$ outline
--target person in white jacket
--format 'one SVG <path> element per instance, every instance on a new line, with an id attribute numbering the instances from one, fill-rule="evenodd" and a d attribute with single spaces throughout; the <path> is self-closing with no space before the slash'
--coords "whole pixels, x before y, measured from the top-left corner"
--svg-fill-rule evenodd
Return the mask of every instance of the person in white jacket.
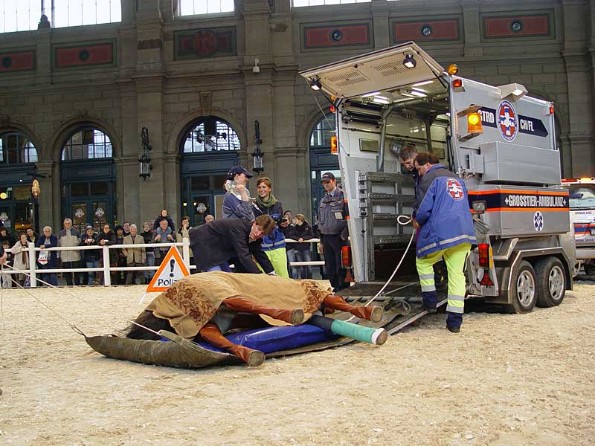
<path id="1" fill-rule="evenodd" d="M 72 227 L 72 220 L 69 218 L 65 218 L 63 222 L 64 227 L 60 232 L 58 238 L 58 246 L 63 247 L 78 247 L 80 244 L 80 234 L 78 230 Z M 66 250 L 60 251 L 60 256 L 62 263 L 62 267 L 66 269 L 81 268 L 81 257 L 78 249 L 76 250 Z M 84 274 L 80 272 L 75 273 L 64 273 L 64 278 L 66 279 L 67 285 L 84 285 Z"/>
<path id="2" fill-rule="evenodd" d="M 11 249 L 13 256 L 13 267 L 15 271 L 25 271 L 28 273 L 20 273 L 14 276 L 15 280 L 22 286 L 27 286 L 29 283 L 28 276 L 29 278 L 28 272 L 30 269 L 28 246 L 29 241 L 25 232 L 21 232 L 19 238 L 19 239 Z"/>

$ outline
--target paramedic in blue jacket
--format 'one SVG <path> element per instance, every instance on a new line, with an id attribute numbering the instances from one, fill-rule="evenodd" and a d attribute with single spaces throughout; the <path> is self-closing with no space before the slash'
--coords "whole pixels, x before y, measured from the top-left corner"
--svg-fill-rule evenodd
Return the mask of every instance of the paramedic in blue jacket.
<path id="1" fill-rule="evenodd" d="M 412 224 L 418 232 L 416 249 L 417 253 L 416 265 L 420 280 L 424 308 L 431 312 L 435 312 L 437 301 L 433 264 L 444 258 L 448 273 L 448 296 L 446 325 L 450 332 L 459 333 L 462 322 L 466 289 L 464 267 L 466 259 L 472 244 L 476 244 L 474 227 L 469 207 L 465 182 L 440 164 L 435 163 L 430 154 L 419 153 L 415 161 L 415 166 L 427 188 Z M 424 181 L 431 179 L 431 184 Z"/>
<path id="2" fill-rule="evenodd" d="M 320 203 L 318 211 L 318 228 L 320 235 L 324 258 L 326 275 L 335 293 L 349 286 L 345 281 L 346 271 L 342 266 L 341 259 L 341 248 L 348 243 L 348 228 L 347 221 L 349 217 L 348 205 L 343 192 L 336 184 L 336 180 L 334 174 L 330 172 L 325 172 L 321 178 L 321 182 L 326 192 Z"/>

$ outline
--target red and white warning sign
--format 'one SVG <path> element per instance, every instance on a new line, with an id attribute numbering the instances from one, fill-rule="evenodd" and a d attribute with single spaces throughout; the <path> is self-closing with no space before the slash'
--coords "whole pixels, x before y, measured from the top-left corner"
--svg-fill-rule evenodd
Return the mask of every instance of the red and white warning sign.
<path id="1" fill-rule="evenodd" d="M 158 292 L 166 290 L 177 281 L 190 274 L 188 268 L 184 262 L 178 250 L 175 246 L 172 246 L 167 253 L 160 266 L 156 272 L 146 290 L 146 292 Z"/>

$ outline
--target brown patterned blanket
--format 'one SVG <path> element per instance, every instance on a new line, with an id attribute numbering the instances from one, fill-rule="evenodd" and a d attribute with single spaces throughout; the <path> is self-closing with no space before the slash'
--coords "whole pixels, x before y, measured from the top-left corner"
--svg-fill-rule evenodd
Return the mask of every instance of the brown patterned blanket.
<path id="1" fill-rule="evenodd" d="M 318 310 L 325 297 L 331 295 L 332 291 L 327 285 L 315 280 L 296 280 L 262 274 L 248 274 L 217 272 L 207 272 L 190 275 L 178 281 L 166 291 L 155 298 L 146 308 L 157 317 L 168 320 L 178 335 L 191 340 L 199 331 L 215 314 L 225 299 L 230 297 L 241 296 L 253 299 L 262 305 L 280 309 L 302 309 L 306 315 L 306 321 L 310 314 Z"/>

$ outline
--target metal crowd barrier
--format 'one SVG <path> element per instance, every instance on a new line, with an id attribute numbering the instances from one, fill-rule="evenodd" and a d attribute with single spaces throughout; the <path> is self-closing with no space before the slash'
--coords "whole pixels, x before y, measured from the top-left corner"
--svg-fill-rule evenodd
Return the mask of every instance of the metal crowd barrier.
<path id="1" fill-rule="evenodd" d="M 120 244 L 116 245 L 63 247 L 47 248 L 46 251 L 68 251 L 101 250 L 102 256 L 100 261 L 102 265 L 101 267 L 93 268 L 82 267 L 78 268 L 68 268 L 40 269 L 37 265 L 36 261 L 37 257 L 36 253 L 42 251 L 42 248 L 36 248 L 34 244 L 30 242 L 27 250 L 29 261 L 29 269 L 25 270 L 18 270 L 2 267 L 1 273 L 10 275 L 27 274 L 30 276 L 30 285 L 33 289 L 38 286 L 38 276 L 42 274 L 58 273 L 97 272 L 103 272 L 103 286 L 111 286 L 111 272 L 122 271 L 155 271 L 159 269 L 159 265 L 154 266 L 120 267 L 110 266 L 109 249 L 132 249 L 144 247 L 165 248 L 169 249 L 172 246 L 181 247 L 182 258 L 187 268 L 191 271 L 196 270 L 196 266 L 191 264 L 190 259 L 190 255 L 189 238 L 184 238 L 182 242 L 164 243 L 136 244 Z M 290 262 L 289 266 L 323 266 L 325 261 L 310 261 L 308 262 Z M 302 243 L 318 243 L 320 239 L 310 239 Z M 297 241 L 290 239 L 286 239 L 287 244 L 298 243 Z M 6 251 L 11 252 L 11 248 Z"/>

